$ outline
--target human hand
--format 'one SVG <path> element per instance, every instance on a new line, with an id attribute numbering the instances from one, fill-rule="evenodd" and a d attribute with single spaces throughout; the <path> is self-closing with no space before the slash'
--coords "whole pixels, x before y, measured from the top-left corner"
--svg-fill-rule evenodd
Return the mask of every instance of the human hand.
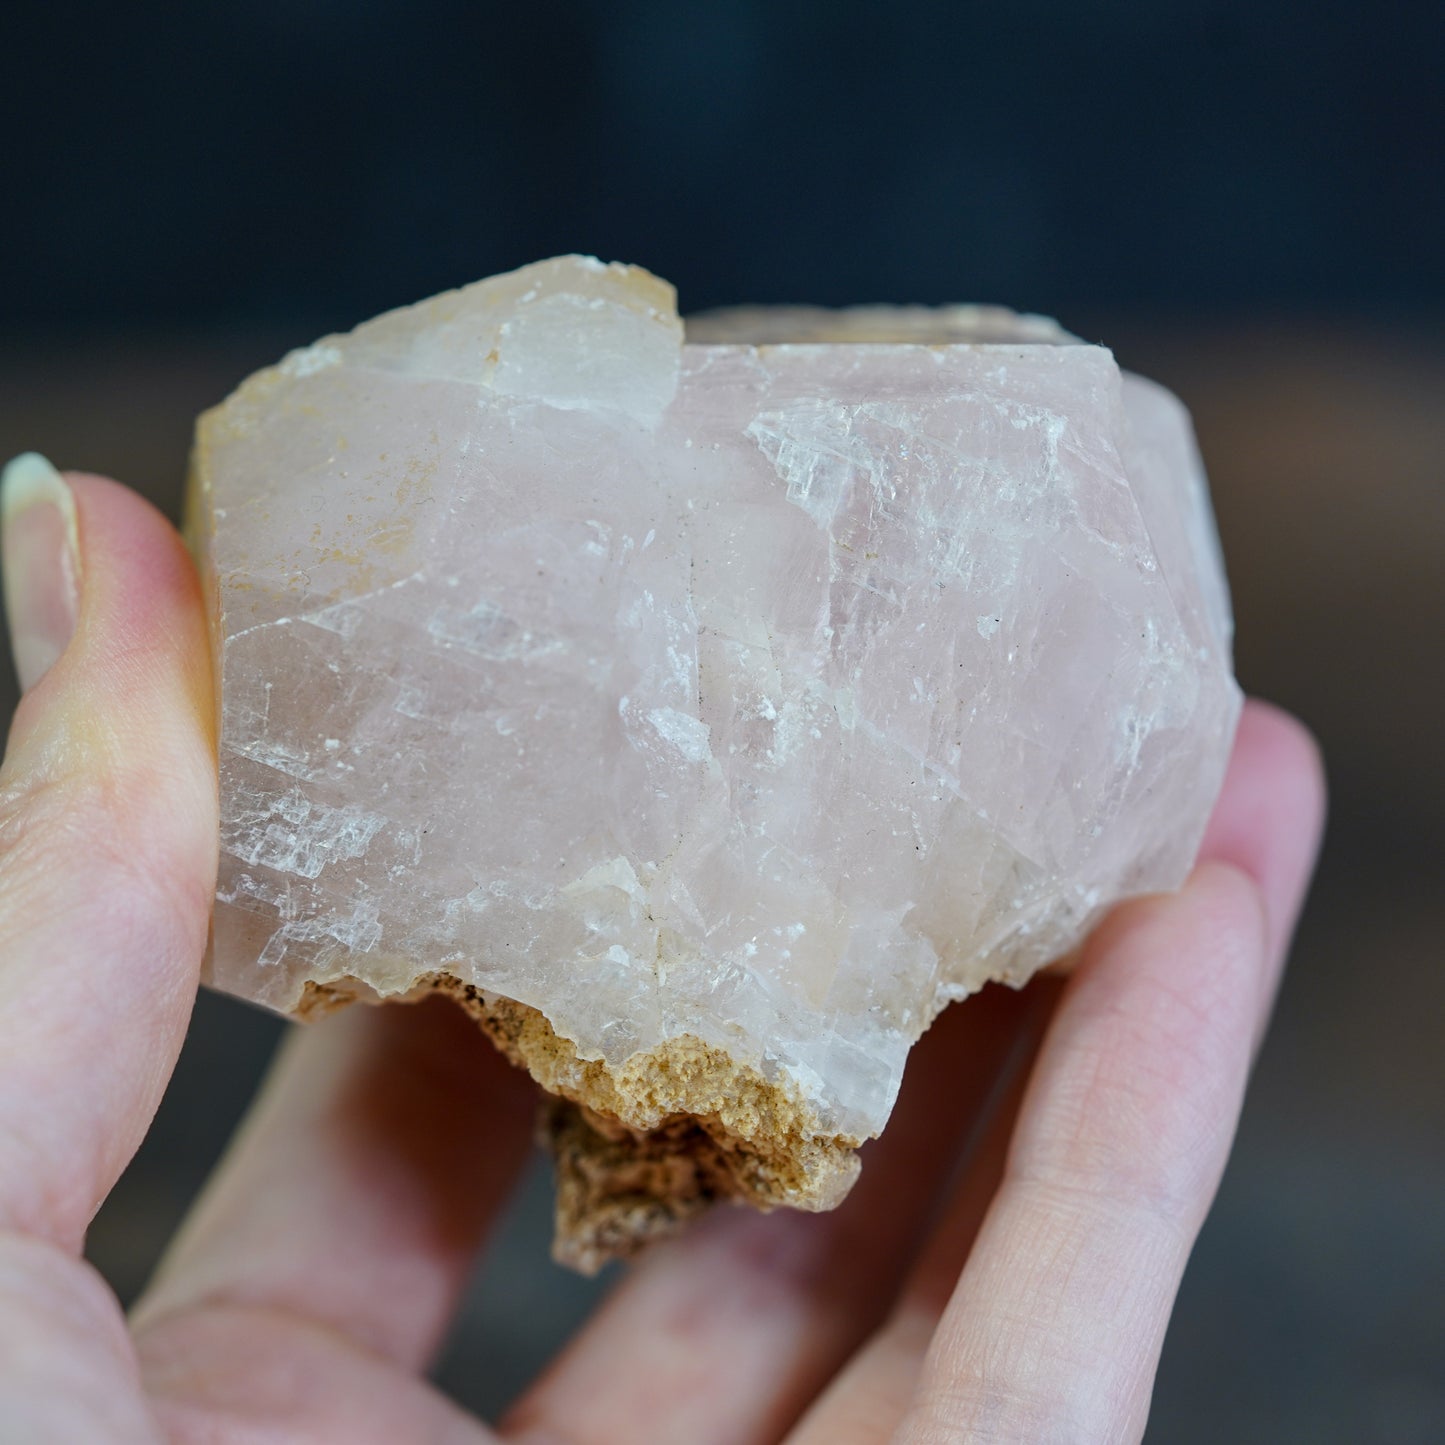
<path id="1" fill-rule="evenodd" d="M 1184 1263 L 1217 1185 L 1319 835 L 1323 795 L 1315 752 L 1298 725 L 1258 703 L 1249 706 L 1199 868 L 1181 893 L 1118 908 L 1088 943 L 1070 980 L 1040 979 L 1020 993 L 994 988 L 943 1017 L 916 1051 L 895 1116 L 846 1205 L 828 1216 L 724 1211 L 647 1254 L 495 1432 L 468 1416 L 422 1380 L 480 1245 L 528 1150 L 530 1089 L 449 1003 L 348 1012 L 293 1035 L 231 1150 L 128 1322 L 104 1282 L 79 1256 L 87 1225 L 143 1137 L 181 1047 L 205 941 L 217 856 L 213 702 L 199 589 L 179 538 L 151 507 L 111 481 L 72 476 L 66 485 L 31 463 L 6 484 L 6 596 L 25 691 L 0 775 L 0 1442 L 340 1442 L 529 1442 L 533 1445 L 1000 1441 L 1129 1441 L 1142 1434 L 1158 1353 Z"/>

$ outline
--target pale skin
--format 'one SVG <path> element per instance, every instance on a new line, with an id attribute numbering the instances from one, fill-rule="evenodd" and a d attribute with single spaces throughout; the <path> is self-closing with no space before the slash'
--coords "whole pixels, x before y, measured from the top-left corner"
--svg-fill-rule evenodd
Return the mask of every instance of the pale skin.
<path id="1" fill-rule="evenodd" d="M 1128 1442 L 1142 1437 L 1162 1341 L 1187 1256 L 1218 1184 L 1320 835 L 1323 791 L 1317 752 L 1299 725 L 1266 705 L 1250 704 L 1197 870 L 1181 893 L 1119 907 L 1085 946 L 1070 977 L 985 994 L 948 1012 L 917 1050 L 897 1111 L 847 1204 L 829 1216 L 723 1210 L 686 1236 L 649 1251 L 504 1419 L 486 1424 L 462 1412 L 423 1378 L 475 1259 L 529 1149 L 531 1089 L 449 1003 L 348 1012 L 291 1035 L 245 1126 L 130 1317 L 80 1254 L 87 1226 L 143 1137 L 175 1063 L 195 996 L 215 876 L 217 824 L 212 697 L 198 584 L 183 545 L 161 515 L 116 482 L 70 474 L 79 546 L 74 637 L 20 648 L 31 672 L 0 773 L 0 1442 L 249 1444 L 527 1441 L 527 1445 L 863 1445 L 867 1442 Z M 6 535 L 6 569 L 40 587 L 47 520 L 36 510 Z"/>

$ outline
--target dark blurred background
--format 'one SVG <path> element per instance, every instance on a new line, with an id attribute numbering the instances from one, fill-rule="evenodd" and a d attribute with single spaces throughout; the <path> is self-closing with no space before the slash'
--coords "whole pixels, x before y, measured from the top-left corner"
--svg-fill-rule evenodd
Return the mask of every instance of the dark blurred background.
<path id="1" fill-rule="evenodd" d="M 734 301 L 987 300 L 1048 312 L 1179 391 L 1195 412 L 1236 588 L 1242 680 L 1305 717 L 1323 740 L 1333 783 L 1333 818 L 1323 864 L 1221 1197 L 1194 1256 L 1165 1353 L 1149 1439 L 1164 1442 L 1445 1442 L 1445 892 L 1442 888 L 1445 364 L 1444 5 L 1033 0 L 997 5 L 830 0 L 490 4 L 472 0 L 259 0 L 126 6 L 10 0 L 0 17 L 0 453 L 40 448 L 60 465 L 112 472 L 175 509 L 194 414 L 286 348 L 443 288 L 565 250 L 643 263 L 678 284 L 685 310 Z M 241 1005 L 206 997 L 156 1130 L 91 1233 L 92 1256 L 125 1296 L 135 1292 L 252 1091 L 279 1028 Z M 515 1391 L 596 1293 L 544 1262 L 547 1196 L 535 1180 L 486 1264 L 440 1371 L 464 1401 L 491 1410 Z"/>

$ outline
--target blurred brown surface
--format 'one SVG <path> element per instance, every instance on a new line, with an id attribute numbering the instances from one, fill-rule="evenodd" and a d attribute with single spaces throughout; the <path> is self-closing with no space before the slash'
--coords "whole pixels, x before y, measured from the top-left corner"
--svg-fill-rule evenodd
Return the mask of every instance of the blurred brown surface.
<path id="1" fill-rule="evenodd" d="M 1445 345 L 1437 331 L 1327 322 L 1145 324 L 1064 319 L 1114 347 L 1123 363 L 1171 385 L 1192 408 L 1211 475 L 1237 605 L 1239 673 L 1246 686 L 1297 711 L 1322 739 L 1334 791 L 1328 847 L 1221 1197 L 1194 1258 L 1165 1354 L 1150 1438 L 1170 1442 L 1437 1442 L 1445 1440 L 1445 909 L 1445 770 L 1440 760 L 1445 634 Z M 236 335 L 218 338 L 43 339 L 0 347 L 0 452 L 41 449 L 61 466 L 109 471 L 174 510 L 194 416 L 253 368 L 310 337 Z M 178 1079 L 141 1156 L 94 1227 L 90 1252 L 124 1295 L 135 1291 L 244 1104 L 278 1029 L 270 1019 L 212 998 L 200 1008 Z M 511 1395 L 596 1291 L 544 1265 L 546 1196 L 535 1184 L 523 1198 L 468 1304 L 441 1370 L 448 1387 L 485 1410 Z"/>

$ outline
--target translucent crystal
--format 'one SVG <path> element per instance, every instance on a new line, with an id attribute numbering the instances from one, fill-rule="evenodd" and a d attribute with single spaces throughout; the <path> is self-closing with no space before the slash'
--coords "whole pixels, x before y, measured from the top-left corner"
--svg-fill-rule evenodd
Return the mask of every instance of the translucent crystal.
<path id="1" fill-rule="evenodd" d="M 1199 459 L 1180 403 L 1045 321 L 993 310 L 720 313 L 682 332 L 670 287 L 642 271 L 570 256 L 478 283 L 326 339 L 255 375 L 199 424 L 191 518 L 214 608 L 222 710 L 223 851 L 210 981 L 290 1014 L 443 988 L 469 1007 L 504 1050 L 555 1094 L 564 1254 L 588 1266 L 721 1196 L 818 1208 L 837 1203 L 856 1171 L 853 1147 L 885 1126 L 909 1049 L 943 1005 L 999 978 L 1015 984 L 1066 951 L 1116 899 L 1181 882 L 1219 787 L 1237 715 L 1227 594 Z"/>

